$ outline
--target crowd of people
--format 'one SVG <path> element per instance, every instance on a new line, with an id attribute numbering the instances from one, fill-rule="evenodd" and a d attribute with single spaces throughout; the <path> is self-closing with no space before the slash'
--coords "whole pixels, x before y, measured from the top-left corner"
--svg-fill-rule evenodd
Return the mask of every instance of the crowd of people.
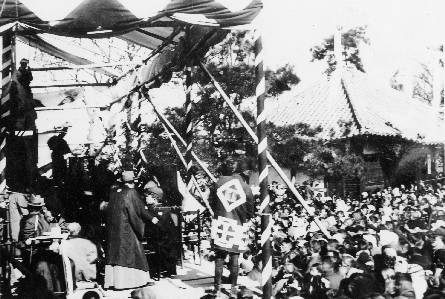
<path id="1" fill-rule="evenodd" d="M 300 187 L 311 211 L 305 210 L 286 186 L 273 181 L 269 187 L 273 223 L 272 230 L 272 245 L 273 257 L 272 274 L 273 296 L 278 299 L 291 298 L 315 299 L 334 298 L 368 299 L 373 298 L 445 298 L 445 210 L 444 205 L 445 187 L 439 180 L 429 184 L 421 182 L 415 185 L 391 187 L 355 195 L 339 196 L 327 196 L 323 193 L 314 194 Z M 172 213 L 153 213 L 152 207 L 163 200 L 163 193 L 156 181 L 145 182 L 141 190 L 134 183 L 134 173 L 125 171 L 123 176 L 112 185 L 106 194 L 110 201 L 99 206 L 83 205 L 79 202 L 79 208 L 88 209 L 90 214 L 103 215 L 93 221 L 85 222 L 75 213 L 55 213 L 50 196 L 45 196 L 46 206 L 42 196 L 11 192 L 8 201 L 11 218 L 11 235 L 25 258 L 23 263 L 35 266 L 47 281 L 47 285 L 51 291 L 61 290 L 61 282 L 54 279 L 54 268 L 47 267 L 52 255 L 32 256 L 27 251 L 27 240 L 51 232 L 60 234 L 60 229 L 69 233 L 66 250 L 74 264 L 74 281 L 95 281 L 112 288 L 140 287 L 152 283 L 142 244 L 146 239 L 144 226 L 148 223 L 164 235 L 172 236 L 177 233 L 178 221 Z M 226 265 L 232 274 L 228 281 L 232 284 L 231 295 L 253 298 L 253 293 L 239 293 L 237 275 L 244 275 L 246 280 L 258 286 L 262 285 L 262 273 L 261 249 L 258 244 L 260 216 L 253 209 L 258 190 L 248 184 L 248 177 L 241 170 L 222 175 L 214 186 L 205 191 L 215 216 L 203 219 L 203 236 L 208 235 L 212 242 L 203 242 L 201 248 L 209 253 L 208 258 L 215 262 L 215 279 L 216 299 L 221 293 L 219 289 L 224 280 L 222 270 Z M 175 266 L 180 253 L 176 251 L 168 260 L 168 275 L 176 275 Z M 225 225 L 236 229 L 234 236 L 240 243 L 227 242 Z M 168 248 L 173 248 L 180 241 L 168 236 Z M 131 286 L 125 278 L 130 275 L 140 276 L 141 280 L 131 279 Z M 122 251 L 122 241 L 130 241 L 126 249 Z M 314 217 L 321 223 L 322 229 L 315 224 Z M 130 262 L 128 252 L 135 253 Z M 33 262 L 26 260 L 26 256 L 33 258 Z"/>
<path id="2" fill-rule="evenodd" d="M 272 231 L 273 261 L 273 295 L 277 298 L 356 298 L 360 299 L 383 298 L 445 298 L 445 277 L 442 273 L 445 263 L 445 209 L 443 205 L 445 189 L 440 183 L 390 187 L 372 192 L 363 192 L 360 196 L 328 197 L 320 193 L 306 198 L 312 211 L 305 211 L 285 186 L 274 182 L 270 185 L 271 203 L 274 223 Z M 262 265 L 258 249 L 252 246 L 240 263 L 245 274 L 260 285 Z M 310 215 L 315 215 L 327 231 L 329 235 L 322 234 Z M 259 222 L 258 216 L 254 221 Z"/>

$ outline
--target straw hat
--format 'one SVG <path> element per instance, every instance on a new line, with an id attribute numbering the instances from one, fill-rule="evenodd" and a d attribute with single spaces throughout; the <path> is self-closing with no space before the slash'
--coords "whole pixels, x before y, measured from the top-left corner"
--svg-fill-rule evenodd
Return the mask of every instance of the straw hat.
<path id="1" fill-rule="evenodd" d="M 380 241 L 380 245 L 382 246 L 389 245 L 393 245 L 398 244 L 399 240 L 399 239 L 398 235 L 391 231 L 385 230 L 383 230 L 379 232 Z"/>
<path id="2" fill-rule="evenodd" d="M 122 176 L 123 183 L 124 182 L 133 182 L 135 177 L 134 172 L 132 171 L 123 171 Z"/>
<path id="3" fill-rule="evenodd" d="M 149 181 L 144 187 L 144 191 L 149 194 L 154 196 L 158 198 L 159 200 L 163 198 L 164 193 L 162 189 L 157 186 L 153 181 Z"/>

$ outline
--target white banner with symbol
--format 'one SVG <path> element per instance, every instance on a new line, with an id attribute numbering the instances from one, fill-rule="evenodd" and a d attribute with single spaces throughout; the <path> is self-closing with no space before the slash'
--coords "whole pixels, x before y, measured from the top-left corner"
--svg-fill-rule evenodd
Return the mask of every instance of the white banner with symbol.
<path id="1" fill-rule="evenodd" d="M 216 246 L 220 247 L 229 251 L 244 251 L 248 249 L 248 225 L 246 224 L 242 225 L 238 224 L 236 220 L 220 216 L 212 221 L 211 236 Z"/>

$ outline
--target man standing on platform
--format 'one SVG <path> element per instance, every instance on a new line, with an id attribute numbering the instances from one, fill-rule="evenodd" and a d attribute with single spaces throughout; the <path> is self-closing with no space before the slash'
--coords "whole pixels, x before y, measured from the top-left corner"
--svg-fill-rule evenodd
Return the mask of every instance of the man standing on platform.
<path id="1" fill-rule="evenodd" d="M 134 187 L 134 175 L 133 171 L 124 171 L 122 175 L 124 186 L 114 191 L 110 194 L 110 200 L 107 209 L 107 245 L 105 275 L 105 288 L 120 290 L 143 287 L 147 285 L 151 282 L 148 265 L 144 250 L 142 243 L 144 236 L 145 222 L 151 221 L 152 223 L 157 224 L 159 219 L 149 214 L 145 208 L 143 200 L 138 192 Z"/>
<path id="2" fill-rule="evenodd" d="M 211 235 L 213 243 L 213 248 L 215 252 L 215 281 L 214 281 L 216 296 L 220 296 L 220 290 L 222 279 L 223 268 L 225 260 L 228 254 L 230 258 L 229 270 L 230 269 L 231 294 L 232 298 L 237 296 L 237 281 L 239 268 L 238 261 L 239 254 L 245 252 L 248 248 L 248 229 L 247 224 L 248 220 L 254 216 L 254 201 L 252 191 L 242 175 L 243 171 L 238 163 L 227 163 L 221 171 L 222 175 L 216 183 L 216 187 L 211 194 L 209 200 L 215 215 L 212 222 Z"/>

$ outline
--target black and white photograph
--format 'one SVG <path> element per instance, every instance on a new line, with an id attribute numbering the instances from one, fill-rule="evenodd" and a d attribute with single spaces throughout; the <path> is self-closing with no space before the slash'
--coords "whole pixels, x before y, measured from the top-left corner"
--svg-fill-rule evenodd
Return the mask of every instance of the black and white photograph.
<path id="1" fill-rule="evenodd" d="M 0 299 L 445 299 L 445 0 L 33 0 L 0 0 L 1 91 L 0 96 Z"/>

